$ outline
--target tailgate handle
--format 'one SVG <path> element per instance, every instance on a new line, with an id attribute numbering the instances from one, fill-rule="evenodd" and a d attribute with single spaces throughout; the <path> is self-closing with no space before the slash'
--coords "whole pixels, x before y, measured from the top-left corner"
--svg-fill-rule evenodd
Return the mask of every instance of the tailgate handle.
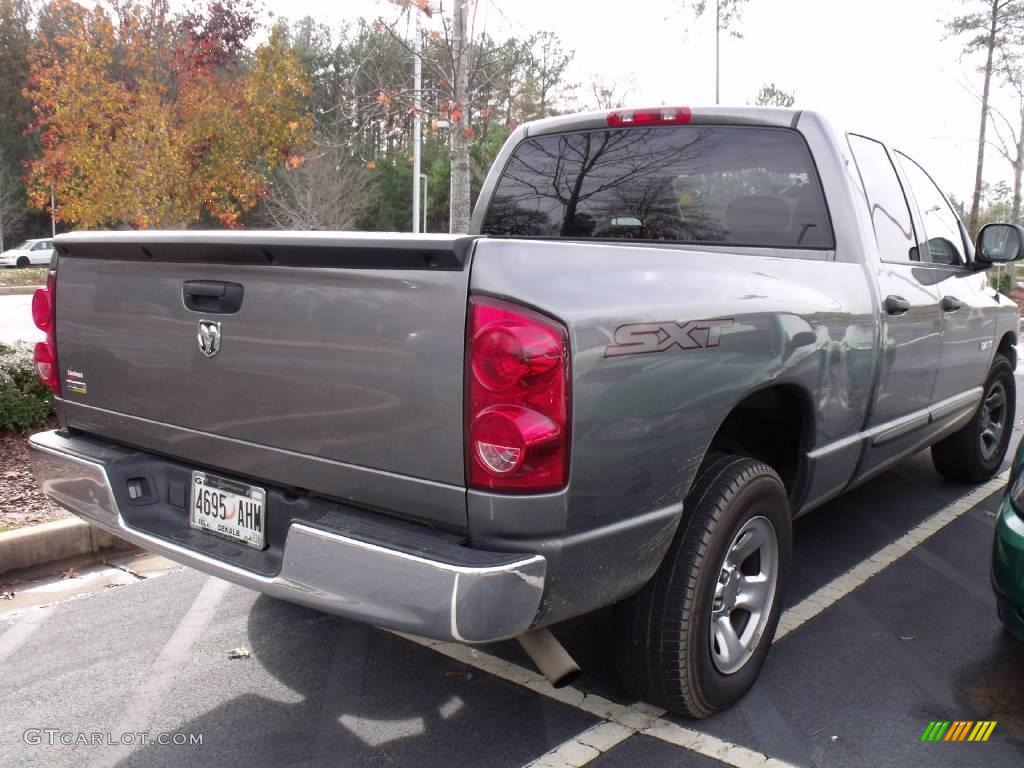
<path id="1" fill-rule="evenodd" d="M 188 281 L 183 284 L 183 302 L 189 310 L 197 312 L 219 314 L 229 314 L 237 312 L 241 305 L 244 293 L 243 286 L 239 284 L 219 281 Z"/>

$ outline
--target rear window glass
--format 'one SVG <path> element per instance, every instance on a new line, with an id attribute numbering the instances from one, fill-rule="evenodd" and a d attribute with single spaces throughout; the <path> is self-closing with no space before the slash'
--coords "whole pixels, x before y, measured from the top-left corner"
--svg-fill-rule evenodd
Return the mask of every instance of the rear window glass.
<path id="1" fill-rule="evenodd" d="M 525 140 L 515 149 L 497 185 L 484 222 L 484 234 L 514 237 L 613 238 L 775 247 L 832 248 L 834 242 L 818 178 L 806 144 L 795 131 L 774 128 L 727 126 L 675 126 L 602 130 L 545 136 Z"/>

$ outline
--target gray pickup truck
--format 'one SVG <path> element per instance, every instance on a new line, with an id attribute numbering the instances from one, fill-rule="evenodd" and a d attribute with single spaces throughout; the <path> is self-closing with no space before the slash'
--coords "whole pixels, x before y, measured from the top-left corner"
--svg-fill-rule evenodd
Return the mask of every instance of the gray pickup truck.
<path id="1" fill-rule="evenodd" d="M 31 437 L 35 472 L 47 497 L 92 523 L 171 559 L 268 594 L 387 629 L 467 644 L 519 637 L 543 671 L 560 684 L 575 670 L 547 626 L 614 604 L 616 666 L 633 694 L 683 715 L 702 717 L 737 701 L 755 681 L 779 621 L 791 556 L 791 520 L 929 445 L 938 471 L 952 481 L 981 482 L 1003 461 L 1013 421 L 1018 308 L 989 287 L 985 268 L 1020 256 L 1024 235 L 1018 226 L 989 225 L 975 249 L 942 192 L 914 160 L 870 137 L 835 130 L 814 111 L 663 108 L 558 117 L 522 126 L 510 137 L 482 188 L 469 235 L 247 232 L 84 232 L 58 236 L 48 286 L 33 299 L 34 320 L 48 335 L 36 350 L 37 370 L 55 392 L 60 428 Z"/>

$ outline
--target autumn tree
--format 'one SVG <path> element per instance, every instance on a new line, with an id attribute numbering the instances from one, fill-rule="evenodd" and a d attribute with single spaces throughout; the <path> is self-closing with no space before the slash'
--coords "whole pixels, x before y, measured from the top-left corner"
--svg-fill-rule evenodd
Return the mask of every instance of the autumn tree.
<path id="1" fill-rule="evenodd" d="M 1000 46 L 1006 44 L 1009 36 L 1019 32 L 1024 22 L 1024 3 L 1019 0 L 963 0 L 971 7 L 968 12 L 955 18 L 946 25 L 951 34 L 965 39 L 963 53 L 970 55 L 980 53 L 984 55 L 984 63 L 981 68 L 983 83 L 981 95 L 980 120 L 975 175 L 975 183 L 967 227 L 973 237 L 979 229 L 979 212 L 981 204 L 987 128 L 990 111 L 991 86 L 997 60 L 997 52 Z"/>
<path id="2" fill-rule="evenodd" d="M 48 24 L 40 24 L 39 38 L 31 57 L 28 92 L 37 116 L 30 129 L 40 142 L 42 153 L 28 164 L 28 199 L 38 207 L 47 207 L 51 183 L 58 199 L 57 219 L 83 226 L 182 227 L 205 216 L 227 226 L 235 226 L 266 192 L 268 175 L 277 167 L 300 165 L 308 140 L 311 122 L 302 105 L 309 86 L 300 64 L 277 33 L 250 53 L 244 46 L 257 27 L 250 4 L 211 2 L 203 11 L 172 16 L 167 0 L 119 0 L 105 7 L 84 8 L 72 0 L 52 0 L 44 9 Z"/>

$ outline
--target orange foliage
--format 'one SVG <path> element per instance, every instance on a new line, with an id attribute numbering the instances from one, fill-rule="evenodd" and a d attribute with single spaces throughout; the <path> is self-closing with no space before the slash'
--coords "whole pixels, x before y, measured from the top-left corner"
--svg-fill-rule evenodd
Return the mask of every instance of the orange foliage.
<path id="1" fill-rule="evenodd" d="M 228 67 L 211 64 L 210 40 L 182 39 L 167 16 L 152 11 L 167 7 L 159 2 L 119 3 L 117 22 L 100 6 L 87 10 L 72 0 L 51 0 L 52 12 L 65 23 L 54 40 L 43 34 L 32 57 L 27 95 L 34 104 L 36 120 L 30 130 L 40 137 L 41 155 L 28 164 L 28 191 L 31 202 L 40 209 L 48 205 L 51 183 L 55 190 L 58 219 L 87 229 L 128 223 L 132 227 L 181 227 L 200 218 L 204 210 L 224 225 L 235 226 L 266 192 L 268 173 L 277 166 L 297 167 L 311 135 L 312 119 L 303 106 L 310 87 L 299 62 L 277 31 L 251 54 L 244 67 Z"/>

